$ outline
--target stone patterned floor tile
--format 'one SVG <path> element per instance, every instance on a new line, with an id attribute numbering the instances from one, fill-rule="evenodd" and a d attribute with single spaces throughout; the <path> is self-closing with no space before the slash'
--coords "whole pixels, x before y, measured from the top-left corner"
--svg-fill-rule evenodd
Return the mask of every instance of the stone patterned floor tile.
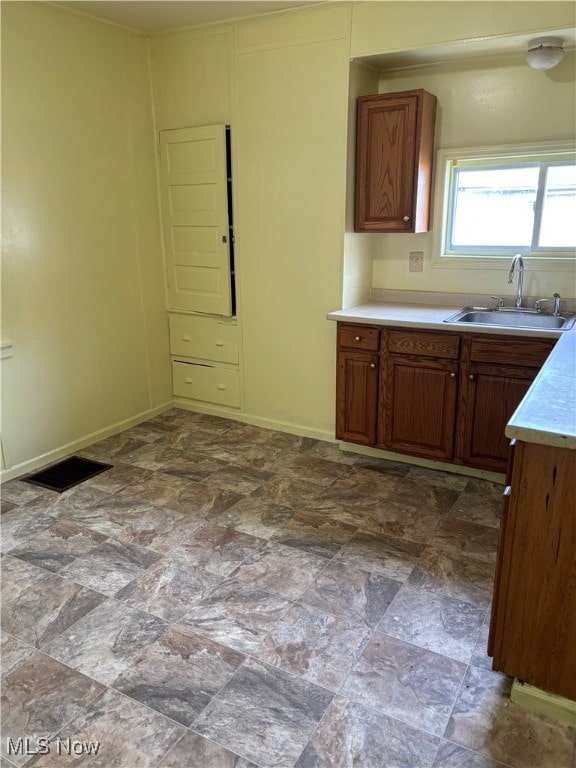
<path id="1" fill-rule="evenodd" d="M 425 550 L 408 579 L 409 584 L 435 593 L 448 596 L 487 608 L 492 597 L 495 568 L 494 564 L 485 562 L 469 556 L 459 556 L 430 546 Z"/>
<path id="2" fill-rule="evenodd" d="M 220 515 L 214 518 L 214 522 L 257 537 L 269 538 L 284 524 L 294 516 L 295 510 L 290 507 L 281 505 L 264 499 L 258 499 L 253 496 L 247 496 Z"/>
<path id="3" fill-rule="evenodd" d="M 488 612 L 479 634 L 477 642 L 474 648 L 470 663 L 475 666 L 490 670 L 492 670 L 492 657 L 488 656 L 487 650 L 488 644 L 489 629 L 490 613 Z"/>
<path id="4" fill-rule="evenodd" d="M 104 595 L 17 559 L 6 556 L 2 561 L 3 578 L 2 583 L 2 626 L 4 631 L 36 647 L 43 649 L 55 638 L 96 607 L 105 599 Z"/>
<path id="5" fill-rule="evenodd" d="M 391 718 L 350 702 L 338 695 L 334 700 L 297 761 L 294 768 L 390 768 L 430 768 L 438 743 L 438 738 Z"/>
<path id="6" fill-rule="evenodd" d="M 423 482 L 419 479 L 412 479 L 409 474 L 396 485 L 394 492 L 394 502 L 408 506 L 416 506 L 429 511 L 441 514 L 445 514 L 449 511 L 460 496 L 462 492 L 453 488 Z"/>
<path id="7" fill-rule="evenodd" d="M 454 705 L 466 668 L 464 664 L 394 638 L 376 633 L 370 641 L 341 689 L 341 694 L 354 701 L 436 736 L 442 736 Z"/>
<path id="8" fill-rule="evenodd" d="M 446 739 L 514 768 L 569 768 L 573 755 L 575 730 L 543 716 L 528 711 L 510 701 L 509 696 L 512 680 L 500 674 L 476 667 L 469 666 L 445 734 Z"/>
<path id="9" fill-rule="evenodd" d="M 264 538 L 258 538 L 214 523 L 210 523 L 188 538 L 183 540 L 180 546 L 173 551 L 173 556 L 180 559 L 194 567 L 199 567 L 221 576 L 227 576 L 245 560 L 260 549 L 265 542 Z"/>
<path id="10" fill-rule="evenodd" d="M 229 464 L 209 474 L 206 479 L 206 482 L 218 488 L 235 492 L 244 495 L 248 495 L 269 481 L 275 475 L 271 471 L 248 467 Z"/>
<path id="11" fill-rule="evenodd" d="M 142 573 L 118 592 L 117 598 L 127 604 L 176 623 L 180 622 L 193 606 L 205 597 L 222 581 L 222 577 L 199 568 L 191 566 L 186 562 L 171 556 L 166 556 Z"/>
<path id="12" fill-rule="evenodd" d="M 354 504 L 356 500 L 362 498 L 383 500 L 389 498 L 403 479 L 402 475 L 385 473 L 353 466 L 350 471 L 330 485 L 321 498 L 334 498 Z"/>
<path id="13" fill-rule="evenodd" d="M 139 482 L 143 482 L 151 476 L 151 472 L 148 470 L 135 465 L 133 461 L 129 463 L 117 462 L 109 469 L 85 481 L 84 486 L 97 489 L 109 493 L 116 493 L 124 488 L 126 485 Z"/>
<path id="14" fill-rule="evenodd" d="M 116 523 L 121 524 L 121 528 L 115 535 L 118 540 L 138 545 L 162 554 L 169 554 L 189 540 L 202 528 L 207 524 L 203 515 L 186 512 L 175 511 L 166 507 L 154 507 L 135 502 L 135 509 L 142 509 L 142 515 L 131 515 L 129 520 L 124 516 L 115 515 L 113 511 L 110 515 Z M 127 502 L 131 500 L 124 498 Z"/>
<path id="15" fill-rule="evenodd" d="M 55 521 L 55 517 L 46 513 L 41 513 L 37 514 L 26 506 L 17 506 L 2 515 L 2 540 L 0 546 L 0 551 L 3 553 L 9 552 L 49 528 Z"/>
<path id="16" fill-rule="evenodd" d="M 47 502 L 57 498 L 58 493 L 26 482 L 22 480 L 16 479 L 2 484 L 2 497 L 3 501 L 10 502 L 17 505 L 23 505 L 43 497 Z"/>
<path id="17" fill-rule="evenodd" d="M 455 518 L 446 518 L 442 523 L 430 541 L 431 546 L 460 555 L 473 557 L 480 560 L 495 564 L 498 540 L 498 530 L 495 528 Z"/>
<path id="18" fill-rule="evenodd" d="M 185 726 L 189 726 L 246 658 L 243 654 L 197 634 L 172 626 L 158 640 L 145 647 L 138 656 L 111 684 L 113 688 Z"/>
<path id="19" fill-rule="evenodd" d="M 44 647 L 45 652 L 65 664 L 84 673 L 105 684 L 109 684 L 132 663 L 145 646 L 155 641 L 166 631 L 167 623 L 161 619 L 137 610 L 112 599 L 108 599 Z"/>
<path id="20" fill-rule="evenodd" d="M 412 465 L 408 465 L 408 470 L 406 474 L 406 479 L 415 482 L 434 486 L 439 488 L 443 488 L 461 492 L 465 490 L 470 478 L 466 476 L 448 472 Z"/>
<path id="21" fill-rule="evenodd" d="M 332 700 L 333 694 L 320 687 L 302 680 L 279 669 L 248 659 L 193 723 L 194 730 L 234 752 L 257 763 L 276 768 L 291 768 Z"/>
<path id="22" fill-rule="evenodd" d="M 381 632 L 413 644 L 436 652 L 465 663 L 469 662 L 476 644 L 482 623 L 485 617 L 486 609 L 452 598 L 404 585 L 399 591 L 377 628 Z"/>
<path id="23" fill-rule="evenodd" d="M 336 616 L 364 623 L 373 629 L 381 620 L 402 584 L 378 574 L 369 572 L 356 567 L 332 561 L 319 575 L 300 598 L 301 602 Z"/>
<path id="24" fill-rule="evenodd" d="M 242 652 L 249 653 L 255 651 L 262 639 L 282 617 L 291 605 L 291 602 L 280 596 L 267 592 L 260 588 L 238 582 L 233 579 L 228 579 L 220 584 L 189 608 L 179 623 L 201 634 Z"/>
<path id="25" fill-rule="evenodd" d="M 339 444 L 322 441 L 318 441 L 316 444 L 306 450 L 304 454 L 305 457 L 315 458 L 337 463 L 341 465 L 351 466 L 356 464 L 358 459 L 358 455 L 353 453 L 341 450 Z M 340 469 L 343 472 L 347 470 Z"/>
<path id="26" fill-rule="evenodd" d="M 78 558 L 60 570 L 60 574 L 85 586 L 112 597 L 137 576 L 159 560 L 161 555 L 136 545 L 112 540 L 108 540 L 93 549 L 85 555 Z"/>
<path id="27" fill-rule="evenodd" d="M 259 646 L 254 655 L 260 660 L 291 672 L 305 679 L 336 691 L 342 683 L 369 639 L 370 631 L 366 624 L 335 617 L 303 605 L 297 605 L 291 608 L 272 629 Z"/>
<path id="28" fill-rule="evenodd" d="M 3 682 L 2 705 L 3 727 L 2 754 L 7 757 L 16 765 L 22 765 L 30 758 L 23 754 L 14 754 L 12 747 L 20 737 L 28 738 L 32 749 L 38 748 L 38 739 L 47 739 L 65 725 L 69 720 L 77 715 L 105 689 L 103 685 L 41 653 L 37 653 L 5 678 Z"/>
<path id="29" fill-rule="evenodd" d="M 325 486 L 329 486 L 335 481 L 345 476 L 349 472 L 340 463 L 312 455 L 308 452 L 298 456 L 280 472 L 285 475 L 311 481 Z"/>
<path id="30" fill-rule="evenodd" d="M 61 756 L 54 747 L 49 755 L 34 757 L 25 768 L 69 768 L 80 764 L 96 768 L 156 768 L 160 759 L 168 752 L 185 732 L 183 727 L 167 718 L 112 690 L 105 690 L 87 709 L 66 725 L 57 735 L 57 740 L 65 743 L 70 739 L 72 743 L 98 744 L 98 754 L 85 754 L 80 763 L 74 756 Z"/>
<path id="31" fill-rule="evenodd" d="M 8 635 L 3 630 L 0 634 L 0 651 L 1 673 L 2 680 L 33 655 L 36 653 L 36 649 L 25 643 L 15 638 Z"/>
<path id="32" fill-rule="evenodd" d="M 11 555 L 49 571 L 56 572 L 80 556 L 86 554 L 106 540 L 106 536 L 72 522 L 64 520 L 56 520 L 52 526 L 36 536 L 27 540 L 11 551 Z"/>
<path id="33" fill-rule="evenodd" d="M 160 763 L 158 768 L 207 768 L 259 768 L 255 764 L 231 752 L 198 734 L 193 731 L 188 731 L 177 743 Z"/>
<path id="34" fill-rule="evenodd" d="M 318 574 L 327 565 L 327 560 L 323 557 L 279 544 L 268 542 L 235 570 L 231 575 L 234 579 L 275 593 L 291 599 L 296 599 L 308 588 Z"/>
<path id="35" fill-rule="evenodd" d="M 80 508 L 67 509 L 59 515 L 59 519 L 73 522 L 107 536 L 118 537 L 126 527 L 148 514 L 155 514 L 157 508 L 140 499 L 133 499 L 115 494 L 105 494 L 102 499 L 90 505 Z"/>
<path id="36" fill-rule="evenodd" d="M 378 521 L 383 507 L 386 501 L 375 496 L 366 493 L 362 494 L 356 493 L 352 490 L 344 494 L 334 487 L 334 483 L 317 498 L 303 505 L 302 508 L 309 512 L 321 515 L 329 519 L 349 524 L 362 528 L 373 520 Z"/>
<path id="37" fill-rule="evenodd" d="M 504 764 L 491 759 L 491 758 L 469 750 L 448 741 L 442 740 L 434 762 L 432 768 L 509 768 Z"/>
<path id="38" fill-rule="evenodd" d="M 190 512 L 195 515 L 202 515 L 206 518 L 212 517 L 224 511 L 242 498 L 240 494 L 234 492 L 211 487 L 203 483 L 185 479 L 171 475 L 157 472 L 152 479 L 143 483 L 130 484 L 121 491 L 122 495 L 146 500 L 156 506 L 164 506 L 183 513 Z"/>
<path id="39" fill-rule="evenodd" d="M 350 524 L 332 520 L 323 515 L 305 511 L 299 511 L 271 537 L 272 541 L 323 557 L 332 558 L 352 537 L 358 528 Z"/>
<path id="40" fill-rule="evenodd" d="M 364 515 L 359 523 L 363 531 L 419 543 L 427 544 L 440 527 L 444 518 L 440 513 L 426 509 L 395 503 L 393 493 L 390 498 L 383 500 L 380 505 Z"/>
<path id="41" fill-rule="evenodd" d="M 459 496 L 449 513 L 450 517 L 494 528 L 499 528 L 502 503 L 502 494 L 504 489 L 502 485 L 483 480 L 472 479 L 468 481 L 465 491 Z"/>
<path id="42" fill-rule="evenodd" d="M 147 443 L 140 437 L 134 437 L 126 432 L 112 436 L 81 450 L 78 454 L 100 461 L 107 463 L 114 463 L 115 460 L 120 461 L 129 453 L 146 444 Z"/>
<path id="43" fill-rule="evenodd" d="M 281 506 L 290 507 L 295 510 L 305 507 L 307 503 L 318 497 L 326 489 L 323 484 L 278 473 L 252 493 L 252 498 L 261 499 Z"/>
<path id="44" fill-rule="evenodd" d="M 358 567 L 387 577 L 399 581 L 406 581 L 416 564 L 424 549 L 424 545 L 409 541 L 386 536 L 380 536 L 360 531 L 343 547 L 337 557 L 339 562 Z"/>

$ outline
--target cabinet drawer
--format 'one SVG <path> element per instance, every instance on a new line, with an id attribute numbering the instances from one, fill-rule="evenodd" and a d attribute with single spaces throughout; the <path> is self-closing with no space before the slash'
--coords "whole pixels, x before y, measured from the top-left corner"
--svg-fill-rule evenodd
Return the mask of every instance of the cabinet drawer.
<path id="1" fill-rule="evenodd" d="M 555 340 L 546 340 L 519 338 L 478 338 L 472 337 L 470 344 L 470 361 L 475 362 L 485 362 L 537 367 L 541 367 L 555 344 Z"/>
<path id="2" fill-rule="evenodd" d="M 339 346 L 370 351 L 378 351 L 380 335 L 380 329 L 377 328 L 351 324 L 338 324 L 338 342 Z"/>
<path id="3" fill-rule="evenodd" d="M 189 316 L 176 314 L 169 314 L 170 332 L 170 346 L 172 355 L 232 364 L 238 364 L 239 358 L 238 326 L 208 321 Z"/>
<path id="4" fill-rule="evenodd" d="M 392 330 L 383 336 L 383 345 L 389 353 L 406 354 L 428 357 L 436 357 L 448 359 L 458 359 L 459 355 L 460 341 L 459 335 L 455 333 L 432 333 L 412 331 Z"/>
<path id="5" fill-rule="evenodd" d="M 212 403 L 234 407 L 240 407 L 239 373 L 237 370 L 179 362 L 173 362 L 173 389 L 174 395 Z"/>

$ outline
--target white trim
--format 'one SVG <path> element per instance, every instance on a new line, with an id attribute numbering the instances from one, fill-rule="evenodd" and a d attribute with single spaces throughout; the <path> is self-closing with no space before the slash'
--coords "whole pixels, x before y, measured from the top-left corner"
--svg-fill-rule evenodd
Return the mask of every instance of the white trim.
<path id="1" fill-rule="evenodd" d="M 516 678 L 513 683 L 510 696 L 511 701 L 529 710 L 546 716 L 572 727 L 576 727 L 576 702 L 571 700 L 545 691 L 520 681 Z"/>
<path id="2" fill-rule="evenodd" d="M 172 408 L 174 403 L 170 401 L 157 407 L 141 412 L 137 415 L 89 434 L 60 447 L 9 468 L 0 471 L 0 481 L 5 482 L 22 476 L 34 470 L 50 464 L 77 451 L 118 433 L 160 414 Z"/>
<path id="3" fill-rule="evenodd" d="M 508 269 L 511 256 L 509 253 L 490 257 L 482 255 L 452 255 L 444 253 L 444 248 L 446 229 L 446 208 L 449 203 L 448 196 L 450 171 L 449 160 L 463 160 L 502 157 L 530 157 L 553 156 L 576 151 L 574 139 L 562 141 L 496 145 L 492 146 L 443 148 L 436 151 L 433 212 L 433 235 L 432 268 L 469 269 Z M 555 255 L 551 250 L 548 255 L 523 255 L 530 263 L 533 268 L 542 271 L 567 271 L 576 273 L 576 257 L 572 255 Z"/>

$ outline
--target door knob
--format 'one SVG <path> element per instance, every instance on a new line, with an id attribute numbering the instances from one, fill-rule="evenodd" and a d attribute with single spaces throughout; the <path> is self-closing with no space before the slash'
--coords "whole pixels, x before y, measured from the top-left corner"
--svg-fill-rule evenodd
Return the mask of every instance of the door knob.
<path id="1" fill-rule="evenodd" d="M 370 368 L 373 369 L 377 368 L 376 367 L 376 365 L 377 364 L 374 363 L 370 364 Z"/>

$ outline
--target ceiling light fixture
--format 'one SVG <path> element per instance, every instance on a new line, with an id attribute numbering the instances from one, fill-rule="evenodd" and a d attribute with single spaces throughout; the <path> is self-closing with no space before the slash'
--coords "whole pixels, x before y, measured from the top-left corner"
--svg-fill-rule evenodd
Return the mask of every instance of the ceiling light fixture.
<path id="1" fill-rule="evenodd" d="M 543 37 L 530 40 L 528 44 L 528 50 L 526 58 L 530 67 L 539 70 L 548 70 L 553 68 L 560 62 L 564 55 L 563 40 L 561 37 Z"/>

